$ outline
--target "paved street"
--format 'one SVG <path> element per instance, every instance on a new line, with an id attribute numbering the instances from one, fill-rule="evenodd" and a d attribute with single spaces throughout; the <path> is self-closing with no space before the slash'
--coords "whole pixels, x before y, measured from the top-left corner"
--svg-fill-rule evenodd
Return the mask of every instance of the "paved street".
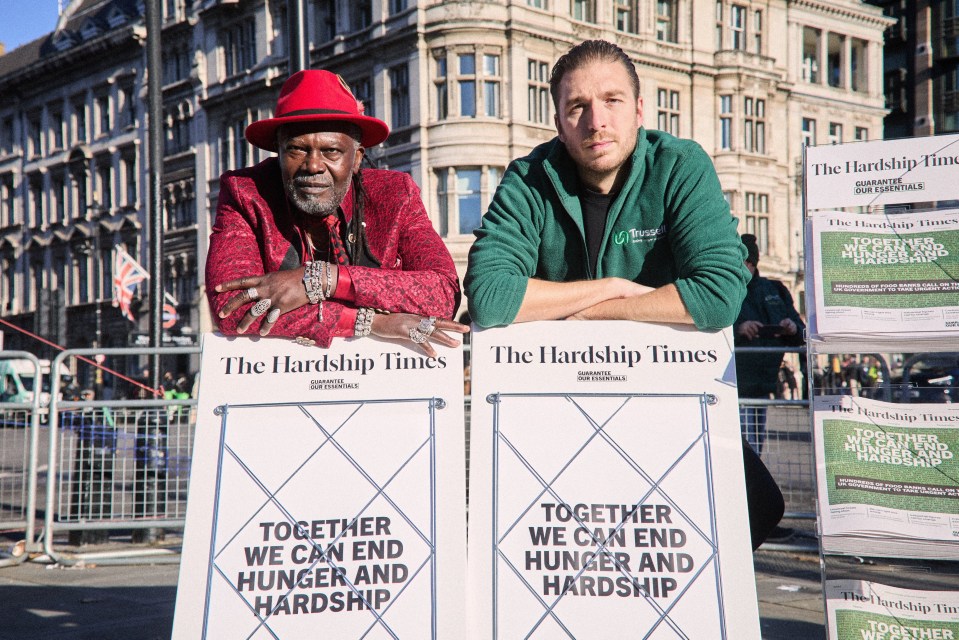
<path id="1" fill-rule="evenodd" d="M 67 568 L 34 562 L 0 568 L 0 640 L 157 640 L 170 638 L 179 565 L 173 564 L 118 566 L 89 566 L 82 568 Z M 817 553 L 760 551 L 755 556 L 763 640 L 824 640 L 822 602 Z"/>

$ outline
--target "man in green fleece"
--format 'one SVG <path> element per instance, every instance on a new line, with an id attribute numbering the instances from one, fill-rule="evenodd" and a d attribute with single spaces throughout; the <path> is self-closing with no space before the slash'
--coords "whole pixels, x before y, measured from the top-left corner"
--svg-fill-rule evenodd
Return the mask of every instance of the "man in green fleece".
<path id="1" fill-rule="evenodd" d="M 599 40 L 579 43 L 557 61 L 550 79 L 558 136 L 510 164 L 478 231 L 470 253 L 464 287 L 473 321 L 482 328 L 535 320 L 596 319 L 696 324 L 701 330 L 729 327 L 737 318 L 750 276 L 744 262 L 746 255 L 710 158 L 697 143 L 643 128 L 643 104 L 635 67 L 619 46 Z M 743 441 L 753 546 L 757 547 L 783 514 L 782 496 L 767 470 Z"/>
<path id="2" fill-rule="evenodd" d="M 710 158 L 697 143 L 643 127 L 643 105 L 635 69 L 622 49 L 605 41 L 588 41 L 574 47 L 555 64 L 550 82 L 558 136 L 511 163 L 475 237 L 464 283 L 473 322 L 485 327 L 535 320 L 562 319 L 617 319 L 694 324 L 702 330 L 730 326 L 737 317 L 750 275 L 744 265 L 745 254 Z"/>

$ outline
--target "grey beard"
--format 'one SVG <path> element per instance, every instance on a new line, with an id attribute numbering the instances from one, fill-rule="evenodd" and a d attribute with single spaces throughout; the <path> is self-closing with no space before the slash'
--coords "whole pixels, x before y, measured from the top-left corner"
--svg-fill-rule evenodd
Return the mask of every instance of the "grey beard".
<path id="1" fill-rule="evenodd" d="M 298 193 L 294 179 L 287 183 L 287 194 L 294 206 L 305 214 L 312 216 L 323 217 L 334 214 L 345 196 L 349 186 L 348 184 L 338 189 L 334 184 L 331 198 L 325 201 L 321 201 L 303 197 Z"/>

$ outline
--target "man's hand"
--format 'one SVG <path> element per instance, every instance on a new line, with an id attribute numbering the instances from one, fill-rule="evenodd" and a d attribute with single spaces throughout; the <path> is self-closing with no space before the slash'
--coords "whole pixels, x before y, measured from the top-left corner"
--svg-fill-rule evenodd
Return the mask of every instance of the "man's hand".
<path id="1" fill-rule="evenodd" d="M 462 334 L 469 332 L 469 326 L 454 321 L 441 318 L 436 318 L 434 331 L 426 337 L 425 341 L 417 344 L 412 340 L 411 329 L 417 329 L 424 318 L 420 315 L 401 313 L 377 314 L 372 318 L 371 333 L 382 338 L 403 340 L 417 345 L 428 357 L 436 358 L 436 352 L 430 343 L 430 341 L 450 347 L 455 347 L 461 342 L 446 333 L 447 331 Z"/>
<path id="2" fill-rule="evenodd" d="M 755 339 L 759 336 L 760 330 L 763 326 L 763 323 L 755 320 L 747 320 L 737 326 L 735 332 L 736 336 L 751 341 Z M 793 327 L 793 331 L 795 331 L 795 324 Z"/>
<path id="3" fill-rule="evenodd" d="M 552 282 L 535 279 L 529 279 L 523 301 L 514 322 L 564 319 L 605 301 L 626 298 L 640 295 L 650 292 L 652 288 L 621 278 L 612 277 L 595 280 L 587 280 L 567 282 Z"/>
<path id="4" fill-rule="evenodd" d="M 794 321 L 789 318 L 785 318 L 779 322 L 779 326 L 784 328 L 783 335 L 791 336 L 796 335 L 798 328 Z"/>
<path id="5" fill-rule="evenodd" d="M 655 289 L 638 285 L 644 290 L 641 294 L 622 297 L 600 302 L 569 316 L 568 320 L 624 320 L 681 324 L 692 324 L 693 320 L 679 294 L 678 290 L 674 284 L 668 284 Z"/>
<path id="6" fill-rule="evenodd" d="M 259 331 L 260 335 L 265 336 L 269 334 L 280 315 L 310 303 L 303 283 L 304 267 L 299 267 L 295 269 L 279 271 L 257 276 L 249 276 L 222 283 L 215 287 L 216 292 L 242 291 L 228 301 L 218 314 L 220 318 L 228 317 L 244 305 L 258 300 L 262 308 L 258 310 L 256 303 L 249 309 L 237 326 L 237 333 L 245 333 L 259 315 L 266 315 Z M 337 265 L 331 264 L 333 282 L 335 283 L 338 275 Z M 269 300 L 269 305 L 263 304 L 263 300 Z"/>

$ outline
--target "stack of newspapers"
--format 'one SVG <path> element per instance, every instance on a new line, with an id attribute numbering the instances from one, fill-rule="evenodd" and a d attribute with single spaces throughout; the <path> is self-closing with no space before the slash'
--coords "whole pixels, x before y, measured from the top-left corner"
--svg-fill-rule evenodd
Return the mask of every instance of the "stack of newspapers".
<path id="1" fill-rule="evenodd" d="M 959 209 L 942 209 L 912 213 L 861 214 L 836 211 L 813 212 L 807 220 L 806 238 L 807 274 L 806 290 L 809 313 L 809 340 L 815 343 L 841 342 L 845 352 L 854 351 L 858 345 L 880 345 L 908 341 L 914 351 L 933 350 L 951 342 L 954 348 L 959 334 Z"/>
<path id="2" fill-rule="evenodd" d="M 931 590 L 895 587 L 876 582 L 860 580 L 827 580 L 825 584 L 825 599 L 829 633 L 828 637 L 834 640 L 950 639 L 959 638 L 959 592 L 952 590 Z"/>
<path id="3" fill-rule="evenodd" d="M 813 404 L 817 487 L 822 551 L 828 553 L 864 556 L 959 560 L 959 404 L 895 404 L 849 395 L 816 397 Z"/>

